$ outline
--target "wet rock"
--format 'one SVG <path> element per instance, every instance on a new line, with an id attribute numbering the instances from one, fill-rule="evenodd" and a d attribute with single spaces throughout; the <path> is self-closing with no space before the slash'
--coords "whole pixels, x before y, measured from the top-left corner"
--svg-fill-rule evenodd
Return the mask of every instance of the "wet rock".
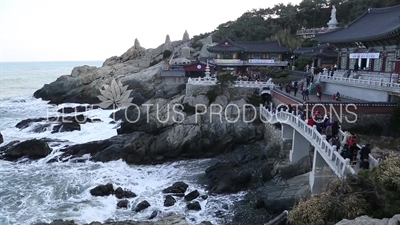
<path id="1" fill-rule="evenodd" d="M 151 220 L 155 218 L 158 214 L 160 211 L 153 211 L 149 218 L 149 220 Z"/>
<path id="2" fill-rule="evenodd" d="M 185 193 L 188 187 L 188 185 L 186 183 L 182 182 L 177 182 L 172 185 L 173 186 L 168 187 L 161 192 L 166 193 Z"/>
<path id="3" fill-rule="evenodd" d="M 83 106 L 69 107 L 65 107 L 58 110 L 57 112 L 65 114 L 76 113 L 84 112 L 100 108 L 99 106 L 95 105 L 91 105 L 87 106 Z"/>
<path id="4" fill-rule="evenodd" d="M 134 211 L 136 212 L 139 212 L 151 206 L 149 202 L 145 200 L 141 202 L 135 207 Z"/>
<path id="5" fill-rule="evenodd" d="M 206 169 L 206 175 L 210 183 L 209 188 L 211 192 L 218 193 L 234 193 L 244 189 L 248 188 L 251 183 L 252 175 L 250 172 L 245 170 L 243 166 L 237 163 L 233 162 L 219 162 L 214 165 Z"/>
<path id="6" fill-rule="evenodd" d="M 120 187 L 119 187 L 115 190 L 115 194 L 116 198 L 120 199 L 125 198 L 133 198 L 137 196 L 136 194 L 129 190 L 124 190 Z"/>
<path id="7" fill-rule="evenodd" d="M 200 193 L 196 190 L 194 191 L 193 191 L 186 195 L 185 198 L 186 201 L 191 201 L 195 199 L 200 196 Z"/>
<path id="8" fill-rule="evenodd" d="M 189 210 L 200 211 L 201 209 L 200 203 L 196 201 L 195 202 L 189 203 L 187 205 L 187 209 Z"/>
<path id="9" fill-rule="evenodd" d="M 170 207 L 174 205 L 176 202 L 175 197 L 174 199 L 171 195 L 167 195 L 165 198 L 164 202 L 164 206 L 166 207 Z"/>
<path id="10" fill-rule="evenodd" d="M 12 161 L 17 160 L 23 157 L 26 157 L 33 160 L 43 158 L 50 154 L 52 150 L 49 146 L 47 142 L 39 139 L 33 139 L 28 141 L 20 142 L 13 142 L 6 145 L 7 146 L 0 147 L 0 158 L 6 160 Z"/>
<path id="11" fill-rule="evenodd" d="M 117 207 L 118 208 L 126 208 L 127 210 L 129 203 L 129 201 L 127 200 L 120 200 L 119 202 L 118 200 Z"/>
<path id="12" fill-rule="evenodd" d="M 4 142 L 2 134 L 0 132 L 0 144 L 2 144 Z"/>
<path id="13" fill-rule="evenodd" d="M 203 195 L 200 197 L 204 200 L 208 199 L 208 196 L 207 195 Z"/>
<path id="14" fill-rule="evenodd" d="M 263 181 L 267 181 L 272 179 L 273 177 L 270 165 L 267 163 L 266 163 L 261 167 L 262 179 Z"/>
<path id="15" fill-rule="evenodd" d="M 71 122 L 73 123 L 62 123 L 53 127 L 53 129 L 51 133 L 68 132 L 77 131 L 75 130 L 80 131 L 81 129 L 81 128 L 80 124 L 76 122 Z"/>
<path id="16" fill-rule="evenodd" d="M 114 194 L 114 189 L 112 184 L 110 183 L 109 183 L 105 185 L 99 185 L 94 188 L 90 190 L 90 194 L 93 196 L 108 196 Z"/>
<path id="17" fill-rule="evenodd" d="M 197 225 L 213 225 L 211 222 L 207 221 L 203 221 L 199 224 Z"/>

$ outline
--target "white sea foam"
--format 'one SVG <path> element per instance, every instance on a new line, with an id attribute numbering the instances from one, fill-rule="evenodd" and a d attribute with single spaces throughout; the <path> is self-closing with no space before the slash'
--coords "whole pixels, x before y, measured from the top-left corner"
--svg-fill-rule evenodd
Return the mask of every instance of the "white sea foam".
<path id="1" fill-rule="evenodd" d="M 39 221 L 48 222 L 55 219 L 69 219 L 81 224 L 96 221 L 133 219 L 144 220 L 148 218 L 153 211 L 160 210 L 163 216 L 169 212 L 185 214 L 192 225 L 207 220 L 219 225 L 223 222 L 214 214 L 218 211 L 228 214 L 232 209 L 222 209 L 223 205 L 232 206 L 232 202 L 241 198 L 245 193 L 233 195 L 216 195 L 210 196 L 205 200 L 198 198 L 202 208 L 200 212 L 186 211 L 186 203 L 179 199 L 175 206 L 168 208 L 163 206 L 164 196 L 161 191 L 168 186 L 177 181 L 183 181 L 190 185 L 188 192 L 196 189 L 202 194 L 206 194 L 203 187 L 197 185 L 197 176 L 203 174 L 210 160 L 201 160 L 183 161 L 153 166 L 131 166 L 122 161 L 115 161 L 107 163 L 96 163 L 92 162 L 80 163 L 46 163 L 51 156 L 44 159 L 29 163 L 20 163 L 0 161 L 0 225 L 26 225 Z M 15 99 L 5 99 L 0 102 L 0 129 L 5 141 L 2 146 L 13 140 L 26 140 L 34 138 L 45 138 L 67 140 L 68 142 L 55 147 L 54 154 L 65 144 L 78 143 L 83 143 L 96 140 L 102 140 L 116 135 L 115 124 L 110 124 L 110 111 L 98 109 L 85 113 L 90 118 L 99 118 L 103 122 L 89 123 L 83 124 L 80 131 L 57 133 L 52 134 L 50 130 L 40 133 L 31 132 L 29 128 L 21 130 L 14 125 L 23 119 L 44 117 L 57 115 L 56 109 L 70 105 L 61 105 L 57 107 L 48 107 L 45 101 L 27 97 Z M 94 197 L 90 195 L 89 190 L 97 185 L 109 183 L 129 189 L 139 195 L 131 200 L 130 205 L 134 206 L 142 200 L 147 200 L 152 206 L 142 212 L 136 213 L 130 210 L 116 209 L 117 200 L 114 196 L 102 197 Z"/>

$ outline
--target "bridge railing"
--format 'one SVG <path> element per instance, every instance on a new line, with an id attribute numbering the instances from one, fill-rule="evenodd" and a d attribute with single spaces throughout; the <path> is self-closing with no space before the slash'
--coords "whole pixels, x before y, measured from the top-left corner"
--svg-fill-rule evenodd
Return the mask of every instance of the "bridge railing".
<path id="1" fill-rule="evenodd" d="M 311 127 L 298 115 L 289 112 L 287 108 L 286 112 L 282 110 L 273 114 L 267 109 L 262 108 L 262 115 L 267 119 L 271 119 L 268 121 L 274 121 L 289 124 L 304 136 L 311 143 L 324 159 L 329 166 L 335 173 L 339 177 L 344 177 L 348 172 L 355 174 L 354 168 L 351 168 L 349 159 L 345 159 L 337 152 L 336 147 L 331 145 L 326 139 L 326 136 L 319 133 L 316 126 Z"/>
<path id="2" fill-rule="evenodd" d="M 198 77 L 200 78 L 189 78 L 188 80 L 188 84 L 199 85 L 215 85 L 217 84 L 217 80 L 216 78 L 208 77 L 210 78 L 202 77 L 204 78 Z"/>
<path id="3" fill-rule="evenodd" d="M 391 91 L 400 91 L 400 83 L 384 82 L 382 78 L 380 81 L 375 81 L 371 79 L 365 80 L 367 79 L 357 79 L 341 77 L 333 76 L 333 77 L 325 75 L 321 75 L 321 78 L 320 76 L 321 81 L 327 81 L 344 82 L 342 83 L 361 85 L 367 87 L 378 87 L 381 89 L 385 89 Z"/>

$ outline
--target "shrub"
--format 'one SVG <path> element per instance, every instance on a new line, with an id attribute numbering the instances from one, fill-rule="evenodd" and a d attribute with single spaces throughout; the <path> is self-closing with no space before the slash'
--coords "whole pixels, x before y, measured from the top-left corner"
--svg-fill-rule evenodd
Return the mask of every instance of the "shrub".
<path id="1" fill-rule="evenodd" d="M 231 74 L 231 72 L 225 72 L 218 74 L 217 77 L 218 84 L 226 85 L 229 84 L 234 84 L 235 80 L 236 82 L 236 77 Z"/>
<path id="2" fill-rule="evenodd" d="M 190 116 L 196 113 L 196 108 L 192 106 L 187 103 L 186 103 L 184 104 L 183 105 L 183 109 L 182 111 L 188 115 L 186 116 Z"/>
<path id="3" fill-rule="evenodd" d="M 260 95 L 258 90 L 254 90 L 254 91 L 251 96 L 250 95 L 247 99 L 247 103 L 251 104 L 256 107 L 259 107 L 261 103 L 262 105 L 264 102 L 262 101 L 262 97 Z"/>
<path id="4" fill-rule="evenodd" d="M 334 178 L 319 194 L 313 195 L 308 201 L 301 201 L 295 205 L 289 216 L 289 222 L 293 225 L 313 225 L 326 224 L 329 222 L 336 222 L 345 219 L 351 219 L 363 215 L 368 215 L 375 218 L 387 218 L 400 213 L 400 157 L 390 153 L 389 157 L 372 170 L 360 171 L 358 175 L 353 176 L 349 176 L 345 179 Z"/>
<path id="5" fill-rule="evenodd" d="M 210 104 L 214 102 L 216 99 L 218 95 L 216 90 L 214 89 L 210 89 L 212 90 L 207 91 L 206 96 L 209 100 L 209 102 Z"/>
<path id="6" fill-rule="evenodd" d="M 203 44 L 199 41 L 195 42 L 194 41 L 191 45 L 192 48 L 197 49 L 201 49 L 203 46 Z"/>

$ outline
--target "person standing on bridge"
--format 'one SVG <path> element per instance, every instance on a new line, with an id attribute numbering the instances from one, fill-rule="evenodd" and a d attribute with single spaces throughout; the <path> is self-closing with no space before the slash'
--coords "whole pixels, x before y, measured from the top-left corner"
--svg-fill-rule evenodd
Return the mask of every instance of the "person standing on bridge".
<path id="1" fill-rule="evenodd" d="M 360 167 L 364 169 L 369 169 L 369 155 L 371 152 L 370 148 L 370 144 L 366 144 L 365 146 L 361 148 L 360 153 L 360 157 L 361 163 Z"/>
<path id="2" fill-rule="evenodd" d="M 322 92 L 322 88 L 319 86 L 317 89 L 317 98 L 320 102 L 321 100 Z"/>

